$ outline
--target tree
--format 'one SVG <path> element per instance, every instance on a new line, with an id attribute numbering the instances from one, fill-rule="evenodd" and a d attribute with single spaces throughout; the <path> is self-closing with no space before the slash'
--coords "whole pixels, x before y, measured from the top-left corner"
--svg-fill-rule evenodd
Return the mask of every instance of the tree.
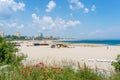
<path id="1" fill-rule="evenodd" d="M 0 65 L 7 64 L 19 64 L 24 58 L 25 60 L 25 54 L 24 56 L 23 54 L 18 56 L 15 54 L 19 51 L 18 50 L 15 46 L 15 44 L 9 41 L 7 41 L 1 37 L 0 38 Z"/>
<path id="2" fill-rule="evenodd" d="M 118 55 L 117 56 L 116 61 L 118 62 L 112 62 L 112 64 L 115 68 L 116 71 L 120 71 L 120 54 Z"/>

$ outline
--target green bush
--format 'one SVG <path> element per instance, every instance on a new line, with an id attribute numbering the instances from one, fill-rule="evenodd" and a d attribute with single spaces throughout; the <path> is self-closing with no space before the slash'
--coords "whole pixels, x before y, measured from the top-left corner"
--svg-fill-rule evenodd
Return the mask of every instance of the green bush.
<path id="1" fill-rule="evenodd" d="M 117 56 L 116 61 L 118 62 L 112 62 L 112 64 L 115 68 L 116 71 L 120 71 L 120 54 L 118 55 Z"/>
<path id="2" fill-rule="evenodd" d="M 15 64 L 13 65 L 18 64 L 24 59 L 25 59 L 25 56 L 23 54 L 19 56 L 18 56 L 15 54 L 19 51 L 18 50 L 15 46 L 15 44 L 9 41 L 7 41 L 1 37 L 0 38 L 0 65 L 11 64 Z"/>

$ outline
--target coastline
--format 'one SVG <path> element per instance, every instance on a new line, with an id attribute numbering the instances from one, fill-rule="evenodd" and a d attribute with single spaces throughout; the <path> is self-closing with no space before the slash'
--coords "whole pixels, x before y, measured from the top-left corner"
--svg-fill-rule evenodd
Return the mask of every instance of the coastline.
<path id="1" fill-rule="evenodd" d="M 114 46 L 120 45 L 120 40 L 58 40 L 58 42 L 61 42 L 73 44 L 90 44 L 94 45 L 92 44 L 99 45 L 110 45 L 111 46 L 116 45 Z"/>

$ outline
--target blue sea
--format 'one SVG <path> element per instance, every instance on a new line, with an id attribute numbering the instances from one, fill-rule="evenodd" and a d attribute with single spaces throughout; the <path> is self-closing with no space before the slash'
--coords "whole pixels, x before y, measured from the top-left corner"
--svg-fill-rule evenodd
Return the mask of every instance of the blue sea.
<path id="1" fill-rule="evenodd" d="M 120 45 L 120 40 L 64 40 L 60 42 L 74 43 L 81 43 L 94 44 L 99 44 L 112 45 Z"/>

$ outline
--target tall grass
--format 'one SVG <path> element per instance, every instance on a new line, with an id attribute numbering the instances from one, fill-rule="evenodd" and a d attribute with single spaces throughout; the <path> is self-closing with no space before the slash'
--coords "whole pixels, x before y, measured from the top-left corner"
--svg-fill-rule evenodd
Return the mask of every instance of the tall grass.
<path id="1" fill-rule="evenodd" d="M 86 66 L 86 64 L 83 65 L 85 66 L 81 66 L 79 62 L 78 61 L 76 65 L 74 62 L 63 61 L 62 63 L 62 67 L 61 65 L 56 65 L 54 62 L 54 65 L 49 65 L 45 64 L 42 62 L 40 62 L 34 65 L 30 66 L 26 66 L 22 64 L 17 66 L 13 66 L 9 67 L 7 71 L 0 72 L 0 80 L 120 80 L 120 73 L 117 73 L 113 74 L 109 77 L 102 76 L 98 74 L 97 70 L 93 70 Z"/>

